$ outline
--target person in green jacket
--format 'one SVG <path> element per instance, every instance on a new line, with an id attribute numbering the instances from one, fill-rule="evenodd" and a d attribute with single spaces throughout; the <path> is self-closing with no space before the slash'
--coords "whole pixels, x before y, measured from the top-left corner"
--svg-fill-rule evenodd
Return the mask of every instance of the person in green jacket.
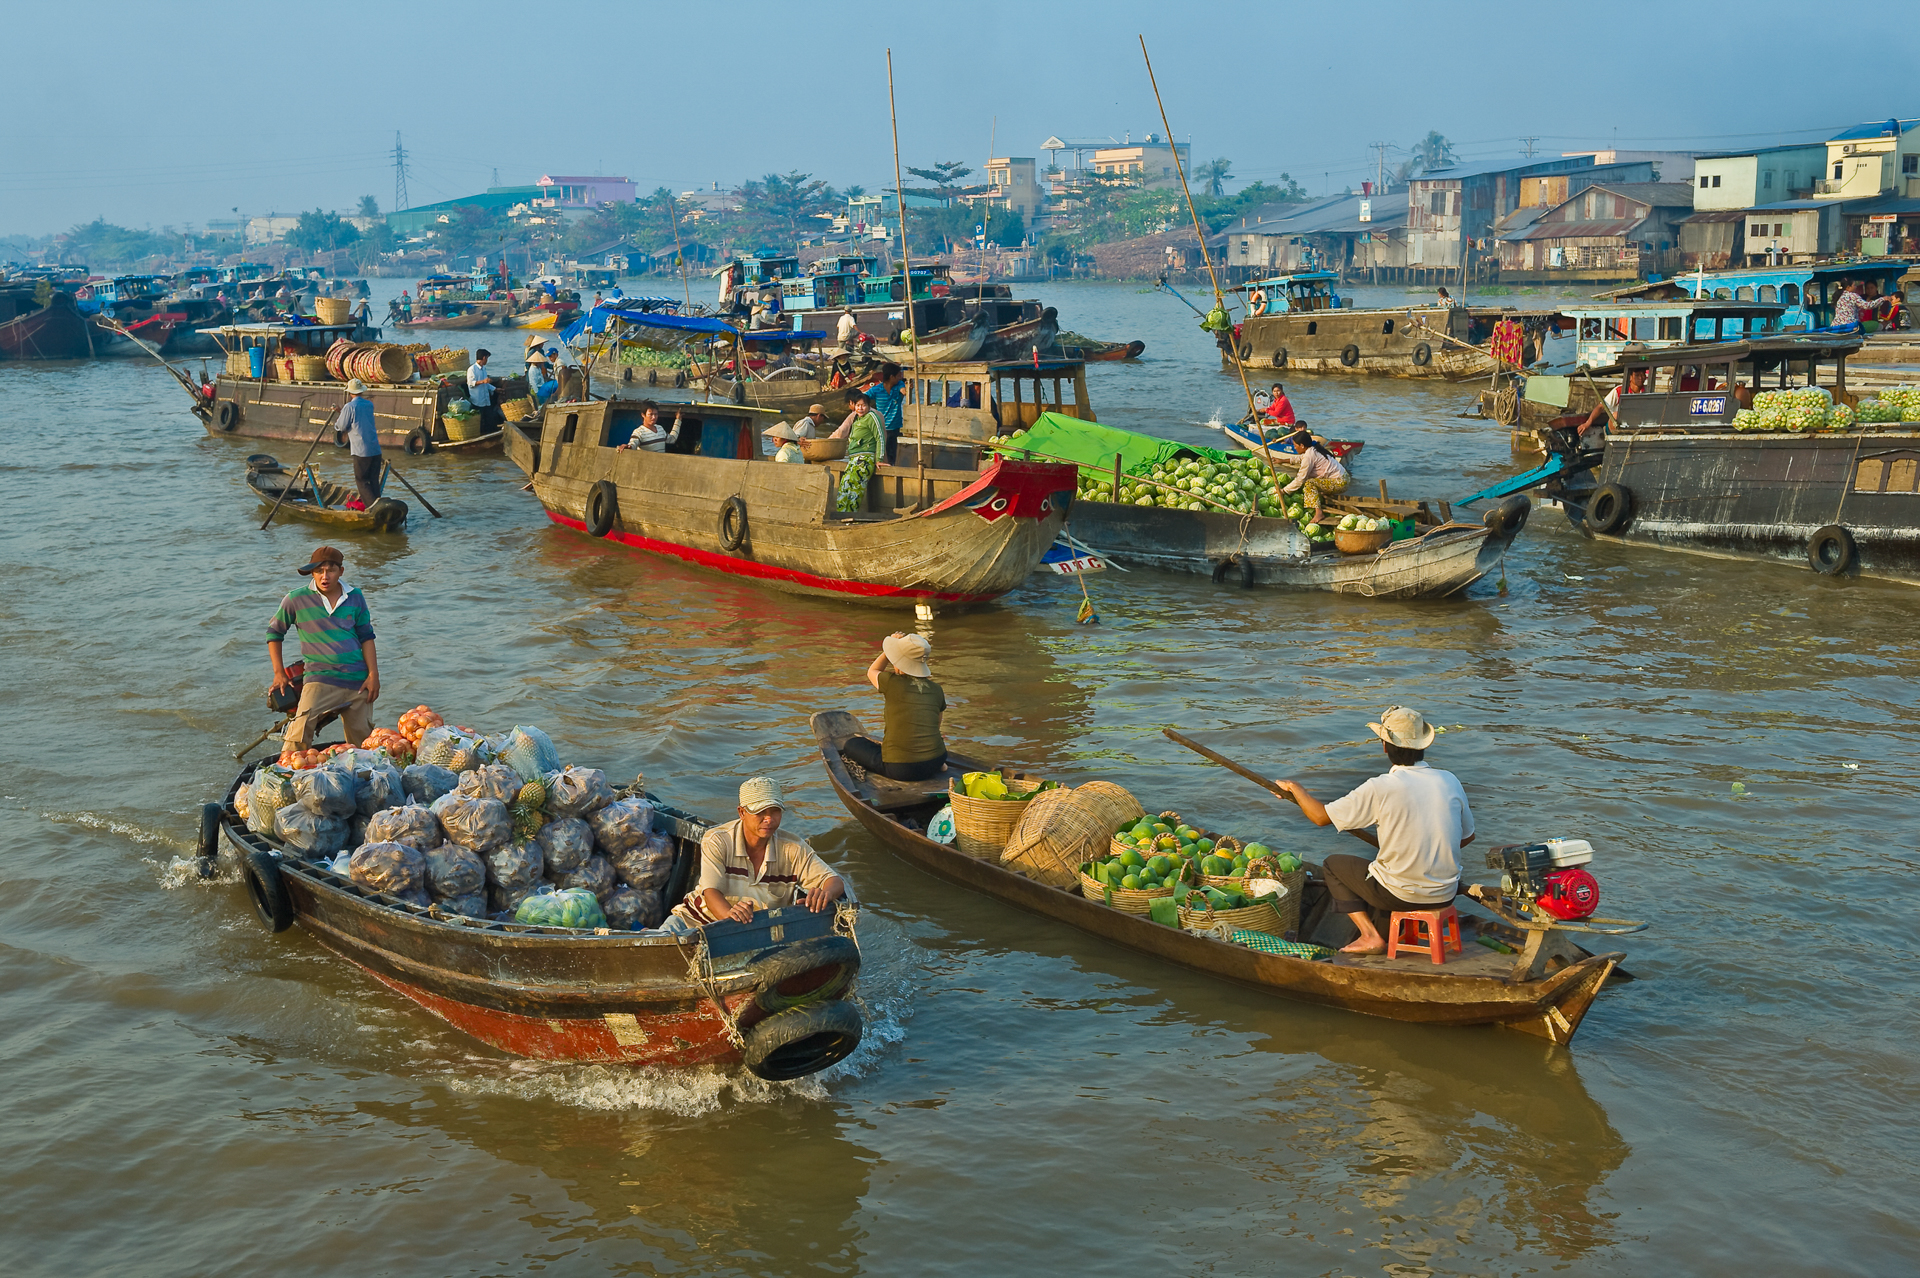
<path id="1" fill-rule="evenodd" d="M 849 397 L 850 411 L 847 418 L 832 437 L 848 439 L 847 464 L 836 499 L 836 510 L 843 513 L 857 512 L 864 508 L 868 481 L 883 454 L 884 445 L 880 419 L 873 410 L 871 401 L 865 393 L 856 392 Z"/>

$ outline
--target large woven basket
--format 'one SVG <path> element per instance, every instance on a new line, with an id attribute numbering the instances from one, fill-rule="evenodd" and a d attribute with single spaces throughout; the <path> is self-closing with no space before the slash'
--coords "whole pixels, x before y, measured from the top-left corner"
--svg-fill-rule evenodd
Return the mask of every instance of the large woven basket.
<path id="1" fill-rule="evenodd" d="M 1114 908 L 1131 914 L 1144 915 L 1149 914 L 1152 901 L 1172 897 L 1179 889 L 1175 887 L 1155 889 L 1129 889 L 1110 887 L 1101 883 L 1089 873 L 1087 865 L 1081 865 L 1078 875 L 1082 895 L 1088 899 L 1102 902 Z"/>
<path id="2" fill-rule="evenodd" d="M 499 406 L 505 420 L 511 422 L 519 422 L 531 417 L 534 412 L 534 404 L 531 398 L 522 397 L 503 401 Z"/>
<path id="3" fill-rule="evenodd" d="M 1230 877 L 1214 876 L 1203 876 L 1203 882 L 1207 886 L 1244 892 L 1247 877 L 1253 877 L 1253 867 L 1263 867 L 1266 872 L 1256 876 L 1278 880 L 1285 890 L 1274 908 L 1282 924 L 1278 936 L 1298 929 L 1301 895 L 1310 876 L 1305 868 L 1291 872 L 1280 872 L 1271 868 L 1271 863 L 1258 859 L 1250 866 L 1248 875 Z"/>
<path id="4" fill-rule="evenodd" d="M 844 438 L 825 438 L 823 439 L 806 439 L 798 441 L 799 446 L 806 461 L 810 463 L 822 463 L 844 458 L 847 454 L 848 440 Z"/>
<path id="5" fill-rule="evenodd" d="M 441 420 L 449 442 L 465 442 L 479 437 L 485 433 L 481 414 L 476 413 L 463 417 L 443 415 Z"/>
<path id="6" fill-rule="evenodd" d="M 352 304 L 348 299 L 321 297 L 315 300 L 314 304 L 316 316 L 322 324 L 329 325 L 345 324 L 351 315 Z"/>
<path id="7" fill-rule="evenodd" d="M 958 781 L 950 780 L 949 798 L 952 807 L 956 834 L 955 844 L 967 855 L 981 859 L 998 859 L 1026 807 L 1024 802 L 974 798 L 965 794 Z M 1041 781 L 1016 774 L 1003 774 L 1003 781 L 1009 791 L 1015 793 L 1028 793 L 1038 790 Z"/>
<path id="8" fill-rule="evenodd" d="M 251 365 L 247 352 L 243 349 L 228 353 L 226 361 L 226 371 L 229 376 L 240 377 L 251 377 Z"/>
<path id="9" fill-rule="evenodd" d="M 1000 858 L 1001 865 L 1035 881 L 1069 889 L 1075 882 L 1079 866 L 1097 856 L 1111 829 L 1122 819 L 1136 819 L 1143 812 L 1137 800 L 1122 787 L 1110 782 L 1092 781 L 1075 788 L 1061 787 L 1040 792 L 1022 806 L 1026 807 Z"/>
<path id="10" fill-rule="evenodd" d="M 1215 909 L 1202 892 L 1196 889 L 1190 891 L 1175 912 L 1181 929 L 1208 933 L 1223 924 L 1229 928 L 1257 931 L 1280 937 L 1287 929 L 1272 899 L 1263 899 L 1245 907 L 1220 910 Z M 1281 897 L 1282 902 L 1291 899 L 1292 893 Z"/>
<path id="11" fill-rule="evenodd" d="M 308 382 L 325 380 L 328 374 L 327 361 L 324 356 L 301 355 L 293 357 L 293 381 Z"/>
<path id="12" fill-rule="evenodd" d="M 1334 536 L 1335 547 L 1340 553 L 1347 554 L 1375 553 L 1391 543 L 1393 534 L 1391 528 L 1374 531 L 1336 530 Z"/>
<path id="13" fill-rule="evenodd" d="M 1111 855 L 1118 855 L 1125 851 L 1132 851 L 1147 855 L 1154 854 L 1145 851 L 1132 842 L 1123 841 L 1116 832 L 1109 840 L 1109 850 Z M 1171 811 L 1164 811 L 1157 814 L 1155 819 L 1176 827 L 1182 823 L 1178 813 Z"/>

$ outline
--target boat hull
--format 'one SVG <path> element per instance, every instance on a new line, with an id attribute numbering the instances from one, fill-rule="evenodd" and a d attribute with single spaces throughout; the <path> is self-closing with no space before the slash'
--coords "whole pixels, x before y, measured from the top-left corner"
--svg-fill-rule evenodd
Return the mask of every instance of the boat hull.
<path id="1" fill-rule="evenodd" d="M 1409 309 L 1329 310 L 1257 316 L 1244 321 L 1239 329 L 1240 357 L 1250 371 L 1259 370 L 1452 380 L 1491 373 L 1496 364 L 1486 353 L 1465 346 L 1476 316 L 1465 308 L 1413 308 Z M 1235 370 L 1231 350 L 1222 348 L 1222 368 Z"/>
<path id="2" fill-rule="evenodd" d="M 209 435 L 256 440 L 280 440 L 305 446 L 324 432 L 319 449 L 337 447 L 328 429 L 349 397 L 343 382 L 291 382 L 237 377 L 223 373 L 214 380 L 215 396 L 195 409 Z M 497 430 L 475 439 L 452 441 L 440 419 L 444 409 L 460 392 L 454 388 L 412 383 L 369 388 L 368 396 L 375 409 L 376 430 L 383 450 L 483 453 L 500 449 L 503 434 Z M 503 397 L 511 398 L 515 391 L 503 386 Z"/>
<path id="3" fill-rule="evenodd" d="M 986 340 L 978 357 L 993 362 L 1016 361 L 1031 358 L 1036 349 L 1043 357 L 1054 353 L 1058 328 L 1057 310 L 1047 306 L 1038 316 L 994 328 Z"/>
<path id="4" fill-rule="evenodd" d="M 86 317 L 81 314 L 72 296 L 64 292 L 56 292 L 44 307 L 21 314 L 0 324 L 0 357 L 17 360 L 55 360 L 88 358 L 93 352 L 91 337 L 93 330 Z"/>

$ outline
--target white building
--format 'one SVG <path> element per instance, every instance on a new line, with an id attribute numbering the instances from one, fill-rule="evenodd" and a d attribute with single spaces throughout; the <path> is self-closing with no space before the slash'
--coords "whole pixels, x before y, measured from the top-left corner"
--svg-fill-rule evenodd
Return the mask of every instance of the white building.
<path id="1" fill-rule="evenodd" d="M 1825 198 L 1854 199 L 1890 194 L 1920 198 L 1920 120 L 1889 120 L 1875 124 L 1866 124 L 1847 130 L 1826 143 L 1826 171 L 1815 185 L 1814 195 Z"/>
<path id="2" fill-rule="evenodd" d="M 1703 155 L 1694 162 L 1694 198 L 1696 211 L 1733 210 L 1803 198 L 1810 194 L 1825 162 L 1827 147 L 1822 143 L 1775 146 L 1751 151 Z"/>

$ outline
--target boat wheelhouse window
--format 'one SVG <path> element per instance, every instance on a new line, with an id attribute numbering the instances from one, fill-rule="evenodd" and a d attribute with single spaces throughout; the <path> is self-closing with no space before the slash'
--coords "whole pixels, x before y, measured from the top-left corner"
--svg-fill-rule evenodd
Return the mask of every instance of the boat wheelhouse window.
<path id="1" fill-rule="evenodd" d="M 1758 299 L 1762 302 L 1772 302 L 1776 300 L 1777 296 L 1777 291 L 1774 285 L 1762 285 L 1758 291 Z"/>
<path id="2" fill-rule="evenodd" d="M 1796 285 L 1789 283 L 1781 286 L 1778 300 L 1789 305 L 1797 305 L 1799 301 L 1799 291 Z"/>
<path id="3" fill-rule="evenodd" d="M 1630 320 L 1630 330 L 1632 339 L 1636 341 L 1657 340 L 1658 320 L 1654 317 L 1635 317 Z"/>
<path id="4" fill-rule="evenodd" d="M 1740 286 L 1735 292 L 1735 299 L 1743 301 L 1753 301 L 1755 298 L 1754 286 L 1748 285 L 1746 286 Z"/>
<path id="5" fill-rule="evenodd" d="M 1307 327 L 1307 331 L 1308 335 L 1313 335 L 1317 334 L 1317 321 L 1310 321 Z"/>
<path id="6" fill-rule="evenodd" d="M 1714 290 L 1713 297 L 1719 300 L 1732 300 L 1733 295 L 1731 289 L 1723 286 Z"/>
<path id="7" fill-rule="evenodd" d="M 1629 327 L 1627 318 L 1620 317 L 1605 322 L 1605 334 L 1608 340 L 1614 340 L 1623 341 L 1628 340 Z"/>
<path id="8" fill-rule="evenodd" d="M 574 443 L 577 430 L 579 414 L 575 413 L 567 413 L 560 436 L 559 442 L 563 444 Z"/>
<path id="9" fill-rule="evenodd" d="M 1682 318 L 1677 316 L 1659 317 L 1658 326 L 1659 331 L 1658 336 L 1659 340 L 1676 342 L 1682 340 Z"/>
<path id="10" fill-rule="evenodd" d="M 1584 318 L 1580 320 L 1579 331 L 1579 340 L 1600 340 L 1602 332 L 1602 322 L 1595 318 Z"/>

